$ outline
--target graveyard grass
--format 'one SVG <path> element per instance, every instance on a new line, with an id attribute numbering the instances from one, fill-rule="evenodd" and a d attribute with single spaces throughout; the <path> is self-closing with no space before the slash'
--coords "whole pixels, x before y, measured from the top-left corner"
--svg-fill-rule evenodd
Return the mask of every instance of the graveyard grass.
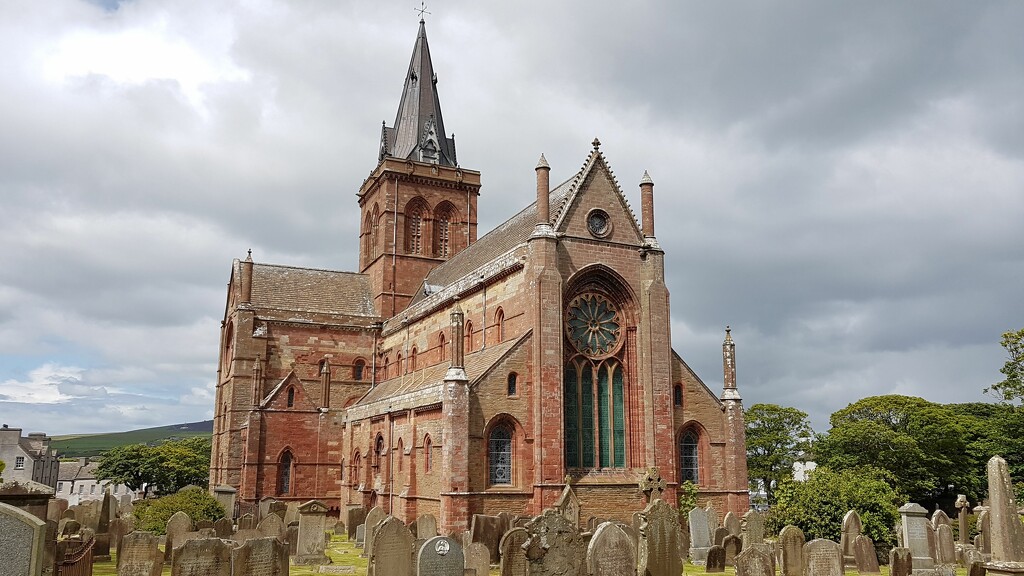
<path id="1" fill-rule="evenodd" d="M 334 566 L 352 566 L 354 570 L 350 573 L 359 576 L 365 576 L 367 569 L 367 559 L 360 556 L 360 549 L 356 547 L 354 542 L 350 542 L 345 534 L 337 534 L 330 532 L 332 536 L 326 551 L 327 556 L 331 558 Z M 117 576 L 116 567 L 116 555 L 113 555 L 112 560 L 108 562 L 98 562 L 93 565 L 93 576 Z M 319 574 L 319 566 L 300 566 L 290 565 L 289 576 L 303 576 Z M 684 574 L 705 574 L 703 566 L 696 566 L 687 562 L 684 567 Z M 966 569 L 958 566 L 955 572 L 956 576 L 967 576 Z M 735 569 L 731 567 L 726 567 L 724 575 L 735 576 Z M 171 571 L 168 563 L 163 568 L 162 576 L 170 576 Z M 881 566 L 881 576 L 890 576 L 888 566 Z M 499 576 L 499 569 L 493 566 L 489 572 L 489 576 Z M 858 574 L 856 570 L 847 569 L 846 574 L 854 575 Z"/>

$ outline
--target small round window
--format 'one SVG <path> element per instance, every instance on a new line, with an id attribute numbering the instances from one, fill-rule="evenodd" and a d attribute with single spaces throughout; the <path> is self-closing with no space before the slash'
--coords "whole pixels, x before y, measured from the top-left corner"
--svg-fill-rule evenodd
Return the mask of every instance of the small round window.
<path id="1" fill-rule="evenodd" d="M 592 209 L 587 216 L 587 224 L 589 232 L 595 237 L 602 238 L 608 235 L 611 230 L 611 226 L 608 214 L 604 211 L 600 209 Z"/>

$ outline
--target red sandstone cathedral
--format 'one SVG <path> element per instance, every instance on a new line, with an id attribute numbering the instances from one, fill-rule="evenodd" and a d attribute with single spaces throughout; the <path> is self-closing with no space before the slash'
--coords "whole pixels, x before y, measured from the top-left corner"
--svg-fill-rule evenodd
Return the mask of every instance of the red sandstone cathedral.
<path id="1" fill-rule="evenodd" d="M 250 258 L 233 261 L 221 334 L 210 487 L 232 486 L 241 512 L 253 511 L 261 500 L 320 500 L 336 510 L 377 505 L 405 521 L 431 512 L 443 534 L 466 530 L 473 514 L 537 514 L 554 503 L 569 480 L 580 500 L 581 515 L 628 520 L 645 505 L 637 483 L 646 467 L 656 466 L 667 483 L 665 499 L 674 503 L 677 484 L 688 479 L 699 485 L 701 502 L 713 502 L 719 511 L 745 512 L 748 502 L 743 410 L 736 386 L 734 344 L 727 331 L 723 346 L 724 390 L 715 395 L 672 349 L 663 251 L 654 234 L 654 183 L 645 172 L 640 182 L 641 218 L 638 224 L 596 140 L 581 169 L 553 187 L 543 155 L 536 168 L 536 201 L 478 239 L 477 207 L 482 175 L 457 163 L 454 139 L 446 136 L 424 24 L 421 20 L 394 126 L 383 128 L 377 166 L 358 190 L 361 218 L 359 272 L 346 272 L 257 263 Z"/>

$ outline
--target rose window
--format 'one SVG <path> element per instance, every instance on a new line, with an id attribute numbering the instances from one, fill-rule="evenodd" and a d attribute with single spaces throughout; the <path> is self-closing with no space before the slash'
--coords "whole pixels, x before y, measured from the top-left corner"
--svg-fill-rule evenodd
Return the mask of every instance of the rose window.
<path id="1" fill-rule="evenodd" d="M 607 299 L 595 294 L 586 294 L 577 297 L 570 301 L 567 311 L 566 331 L 569 339 L 579 352 L 590 356 L 605 356 L 615 351 L 619 340 L 620 324 L 617 311 Z"/>

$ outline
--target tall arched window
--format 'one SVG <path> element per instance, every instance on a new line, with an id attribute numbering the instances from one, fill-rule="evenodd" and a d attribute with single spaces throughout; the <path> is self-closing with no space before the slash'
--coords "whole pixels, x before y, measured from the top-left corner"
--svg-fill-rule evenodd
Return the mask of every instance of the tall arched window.
<path id="1" fill-rule="evenodd" d="M 224 350 L 222 359 L 222 363 L 224 375 L 230 374 L 230 369 L 232 364 L 233 348 L 234 335 L 233 332 L 233 323 L 229 320 L 224 329 Z"/>
<path id="2" fill-rule="evenodd" d="M 386 380 L 389 376 L 389 369 L 390 357 L 385 355 L 383 363 L 381 367 L 381 374 L 382 372 L 381 380 Z"/>
<path id="3" fill-rule="evenodd" d="M 674 405 L 679 407 L 683 405 L 683 390 L 681 385 L 678 384 L 674 386 L 673 395 Z"/>
<path id="4" fill-rule="evenodd" d="M 376 257 L 380 252 L 379 242 L 380 242 L 379 232 L 381 216 L 380 217 L 378 205 L 375 202 L 371 216 L 372 222 L 371 237 L 370 241 L 371 245 L 371 259 Z"/>
<path id="5" fill-rule="evenodd" d="M 354 455 L 352 460 L 353 464 L 353 475 L 354 473 L 353 483 L 357 485 L 363 481 L 362 464 L 362 458 L 360 452 L 356 451 Z"/>
<path id="6" fill-rule="evenodd" d="M 378 434 L 375 445 L 374 456 L 374 467 L 379 468 L 383 462 L 383 458 L 385 450 L 385 443 L 382 435 Z"/>
<path id="7" fill-rule="evenodd" d="M 364 266 L 368 264 L 370 260 L 373 256 L 372 251 L 372 232 L 374 225 L 374 219 L 371 213 L 367 213 L 364 221 L 363 236 L 363 246 Z"/>
<path id="8" fill-rule="evenodd" d="M 417 370 L 417 348 L 413 347 L 410 354 L 409 359 L 409 372 Z"/>
<path id="9" fill-rule="evenodd" d="M 508 424 L 503 422 L 497 425 L 491 430 L 488 440 L 488 456 L 489 484 L 494 485 L 507 485 L 512 484 L 512 450 L 513 428 Z"/>
<path id="10" fill-rule="evenodd" d="M 468 353 L 473 350 L 473 325 L 472 321 L 466 320 L 464 325 L 465 337 L 465 352 Z"/>
<path id="11" fill-rule="evenodd" d="M 353 365 L 353 380 L 359 381 L 363 380 L 366 363 L 363 359 L 357 359 Z"/>
<path id="12" fill-rule="evenodd" d="M 447 359 L 446 338 L 443 332 L 438 335 L 439 361 L 439 362 L 443 362 Z"/>
<path id="13" fill-rule="evenodd" d="M 447 202 L 441 202 L 434 211 L 434 256 L 441 258 L 447 258 L 451 256 L 453 252 L 452 240 L 453 232 L 453 224 L 456 220 L 457 216 L 457 212 L 451 204 Z"/>
<path id="14" fill-rule="evenodd" d="M 424 453 L 424 472 L 430 472 L 432 468 L 432 444 L 430 436 L 426 435 L 424 439 L 424 445 L 423 443 Z"/>
<path id="15" fill-rule="evenodd" d="M 291 485 L 293 460 L 290 451 L 286 450 L 280 456 L 278 464 L 278 478 L 277 491 L 278 495 L 287 495 L 291 494 Z"/>
<path id="16" fill-rule="evenodd" d="M 403 358 L 400 352 L 396 357 L 395 371 L 396 375 L 401 375 L 404 373 L 403 364 Z"/>
<path id="17" fill-rule="evenodd" d="M 397 452 L 395 456 L 396 466 L 398 472 L 403 471 L 404 447 L 402 439 L 400 438 L 397 445 Z"/>
<path id="18" fill-rule="evenodd" d="M 289 387 L 287 391 L 287 407 L 290 408 L 294 406 L 295 396 L 295 390 L 293 387 Z"/>
<path id="19" fill-rule="evenodd" d="M 689 429 L 679 437 L 679 460 L 681 468 L 681 472 L 680 477 L 681 481 L 688 481 L 699 484 L 699 438 L 695 430 Z"/>
<path id="20" fill-rule="evenodd" d="M 405 211 L 405 243 L 406 253 L 413 254 L 423 254 L 423 234 L 424 222 L 428 209 L 422 198 L 416 197 L 407 204 Z"/>
<path id="21" fill-rule="evenodd" d="M 497 343 L 503 342 L 505 338 L 504 329 L 504 321 L 505 319 L 503 309 L 499 307 L 495 314 L 495 324 L 497 339 Z"/>
<path id="22" fill-rule="evenodd" d="M 517 396 L 517 375 L 514 371 L 508 374 L 507 381 L 507 396 Z"/>

